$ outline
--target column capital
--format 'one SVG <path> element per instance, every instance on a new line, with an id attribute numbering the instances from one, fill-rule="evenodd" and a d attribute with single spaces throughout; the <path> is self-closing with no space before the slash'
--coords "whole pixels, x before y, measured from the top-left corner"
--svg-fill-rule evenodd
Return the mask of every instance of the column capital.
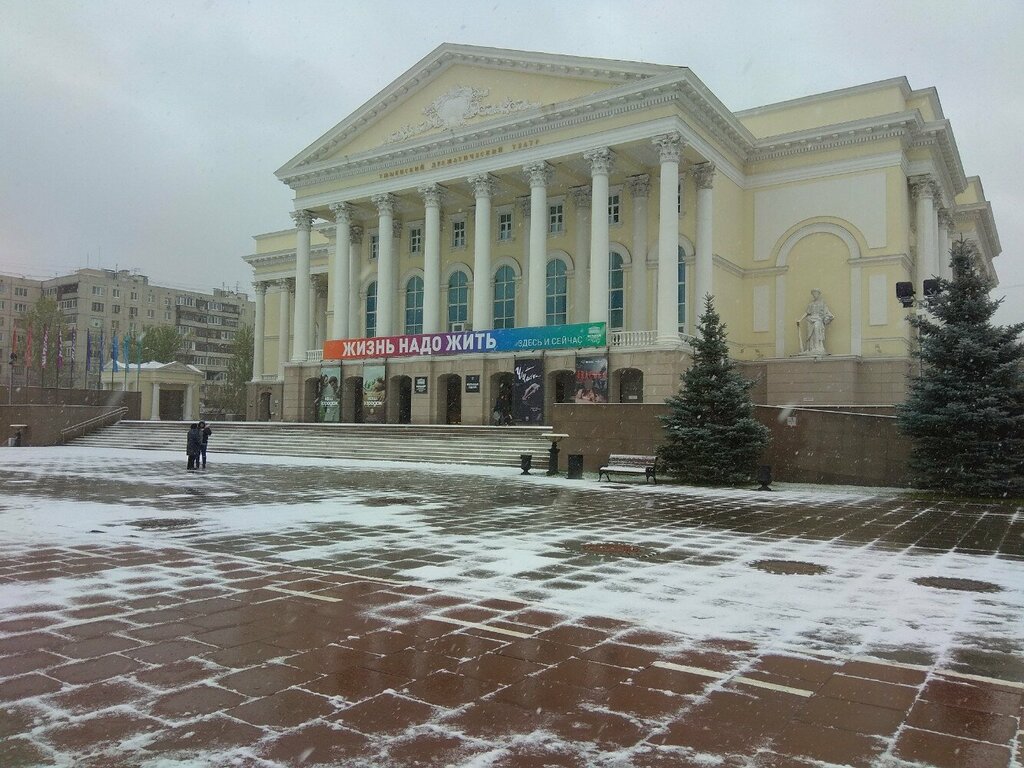
<path id="1" fill-rule="evenodd" d="M 400 239 L 402 232 L 403 228 L 403 224 L 400 220 L 395 220 L 392 224 L 392 235 L 394 239 Z"/>
<path id="2" fill-rule="evenodd" d="M 258 295 L 265 295 L 268 287 L 268 283 L 264 281 L 254 281 L 253 284 L 254 289 Z"/>
<path id="3" fill-rule="evenodd" d="M 648 198 L 651 184 L 649 174 L 641 174 L 628 177 L 627 184 L 631 194 L 635 198 Z"/>
<path id="4" fill-rule="evenodd" d="M 353 244 L 358 245 L 362 243 L 363 233 L 363 227 L 359 225 L 351 225 L 349 235 L 350 243 Z"/>
<path id="5" fill-rule="evenodd" d="M 681 135 L 677 132 L 671 132 L 653 137 L 651 141 L 654 146 L 658 149 L 660 162 L 678 162 L 685 144 L 682 139 Z"/>
<path id="6" fill-rule="evenodd" d="M 545 161 L 541 161 L 525 165 L 522 170 L 529 182 L 531 187 L 546 187 L 550 182 L 554 172 L 554 168 Z"/>
<path id="7" fill-rule="evenodd" d="M 938 223 L 940 228 L 945 228 L 952 231 L 954 224 L 954 219 L 952 213 L 948 208 L 943 207 L 938 210 Z"/>
<path id="8" fill-rule="evenodd" d="M 941 193 L 939 186 L 934 177 L 929 174 L 914 176 L 908 179 L 913 199 L 917 200 L 925 196 L 931 197 L 935 200 L 940 197 Z"/>
<path id="9" fill-rule="evenodd" d="M 353 206 L 347 202 L 332 203 L 328 206 L 335 216 L 335 223 L 338 224 L 351 221 L 354 210 Z"/>
<path id="10" fill-rule="evenodd" d="M 311 285 L 318 295 L 325 296 L 327 292 L 327 275 L 325 274 L 318 273 L 310 275 Z"/>
<path id="11" fill-rule="evenodd" d="M 523 196 L 518 198 L 517 199 L 518 207 L 521 214 L 524 218 L 529 219 L 531 215 L 531 200 L 530 196 Z"/>
<path id="12" fill-rule="evenodd" d="M 585 210 L 589 213 L 592 199 L 592 187 L 585 185 L 583 186 L 578 186 L 570 188 L 570 195 L 573 202 L 577 209 Z"/>
<path id="13" fill-rule="evenodd" d="M 390 193 L 386 193 L 372 196 L 371 200 L 377 208 L 381 215 L 393 215 L 396 199 L 394 195 Z"/>
<path id="14" fill-rule="evenodd" d="M 696 181 L 698 189 L 712 189 L 716 170 L 714 163 L 709 162 L 705 162 L 692 167 L 691 171 Z"/>
<path id="15" fill-rule="evenodd" d="M 275 282 L 280 291 L 284 292 L 293 293 L 295 288 L 295 278 L 283 278 Z"/>
<path id="16" fill-rule="evenodd" d="M 437 183 L 418 187 L 417 190 L 421 196 L 426 207 L 440 207 L 446 189 Z"/>
<path id="17" fill-rule="evenodd" d="M 607 147 L 601 147 L 585 152 L 583 155 L 584 159 L 591 165 L 591 175 L 609 175 L 614 164 L 614 153 Z"/>
<path id="18" fill-rule="evenodd" d="M 478 174 L 468 177 L 467 181 L 472 187 L 474 191 L 474 195 L 476 199 L 489 198 L 492 196 L 495 184 L 495 179 L 491 174 Z"/>
<path id="19" fill-rule="evenodd" d="M 303 210 L 293 211 L 290 215 L 299 230 L 304 230 L 308 232 L 311 228 L 314 216 L 311 211 Z"/>

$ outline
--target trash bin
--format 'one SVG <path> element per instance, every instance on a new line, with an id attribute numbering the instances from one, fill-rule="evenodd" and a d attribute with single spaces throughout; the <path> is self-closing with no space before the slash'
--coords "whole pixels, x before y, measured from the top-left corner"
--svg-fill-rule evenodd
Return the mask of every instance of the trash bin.
<path id="1" fill-rule="evenodd" d="M 583 462 L 584 458 L 582 454 L 570 454 L 567 458 L 567 479 L 583 479 Z"/>

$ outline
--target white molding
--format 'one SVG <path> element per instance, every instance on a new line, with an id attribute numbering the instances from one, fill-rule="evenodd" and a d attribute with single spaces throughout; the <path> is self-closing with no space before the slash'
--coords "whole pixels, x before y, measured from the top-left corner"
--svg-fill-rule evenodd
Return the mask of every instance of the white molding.
<path id="1" fill-rule="evenodd" d="M 905 156 L 903 152 L 891 152 L 881 154 L 819 164 L 781 171 L 753 174 L 746 176 L 745 188 L 750 190 L 794 182 L 812 180 L 840 175 L 898 167 L 906 171 Z"/>

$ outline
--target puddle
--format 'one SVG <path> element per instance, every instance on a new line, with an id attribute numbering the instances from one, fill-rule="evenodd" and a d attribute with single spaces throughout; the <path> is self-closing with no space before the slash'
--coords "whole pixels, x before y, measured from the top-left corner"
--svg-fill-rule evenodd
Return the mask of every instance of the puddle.
<path id="1" fill-rule="evenodd" d="M 829 569 L 825 566 L 813 563 L 799 561 L 779 560 L 762 560 L 751 563 L 751 567 L 770 573 L 780 575 L 820 575 L 828 573 Z"/>
<path id="2" fill-rule="evenodd" d="M 923 586 L 946 590 L 976 592 L 999 592 L 1003 588 L 993 583 L 962 578 L 946 577 L 921 577 L 911 580 L 917 584 Z"/>

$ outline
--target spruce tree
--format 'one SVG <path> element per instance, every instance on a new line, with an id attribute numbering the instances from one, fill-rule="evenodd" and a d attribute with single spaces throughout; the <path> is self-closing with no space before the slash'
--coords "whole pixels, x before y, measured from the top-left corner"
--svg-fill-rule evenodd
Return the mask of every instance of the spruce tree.
<path id="1" fill-rule="evenodd" d="M 670 412 L 661 418 L 665 431 L 665 443 L 658 449 L 658 456 L 668 473 L 685 482 L 713 485 L 741 484 L 749 481 L 770 438 L 769 430 L 753 417 L 753 404 L 748 393 L 753 383 L 741 376 L 729 359 L 726 341 L 726 327 L 715 310 L 713 298 L 709 294 L 705 299 L 704 313 L 698 321 L 698 336 L 694 343 L 693 365 L 682 375 L 680 392 L 667 400 Z"/>
<path id="2" fill-rule="evenodd" d="M 994 497 L 1024 497 L 1024 348 L 1019 340 L 1024 323 L 995 327 L 990 321 L 1000 302 L 989 297 L 989 286 L 976 266 L 977 249 L 973 242 L 959 239 L 951 249 L 952 280 L 938 279 L 938 292 L 923 302 L 928 312 L 909 319 L 919 333 L 919 345 L 914 354 L 921 362 L 918 374 L 911 379 L 907 401 L 898 408 L 899 426 L 912 442 L 910 466 L 915 486 L 960 495 Z"/>

